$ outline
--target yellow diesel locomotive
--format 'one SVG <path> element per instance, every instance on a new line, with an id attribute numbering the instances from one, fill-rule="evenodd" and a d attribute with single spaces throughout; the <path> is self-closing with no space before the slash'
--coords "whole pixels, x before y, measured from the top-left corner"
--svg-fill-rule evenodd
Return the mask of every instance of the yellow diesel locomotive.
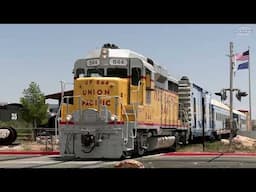
<path id="1" fill-rule="evenodd" d="M 81 158 L 120 158 L 136 154 L 141 156 L 147 151 L 151 151 L 163 148 L 175 148 L 178 142 L 187 143 L 189 136 L 189 129 L 186 112 L 179 107 L 178 85 L 178 81 L 169 75 L 166 70 L 149 58 L 127 49 L 121 49 L 113 44 L 104 44 L 102 48 L 92 51 L 86 58 L 77 60 L 73 67 L 74 81 L 73 96 L 66 96 L 62 98 L 61 109 L 61 115 L 59 119 L 60 152 L 63 157 L 69 156 Z"/>

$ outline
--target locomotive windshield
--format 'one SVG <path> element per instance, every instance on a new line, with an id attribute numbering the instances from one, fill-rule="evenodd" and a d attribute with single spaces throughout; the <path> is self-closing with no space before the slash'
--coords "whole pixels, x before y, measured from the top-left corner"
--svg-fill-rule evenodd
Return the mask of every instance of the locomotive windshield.
<path id="1" fill-rule="evenodd" d="M 75 76 L 76 78 L 80 76 L 85 74 L 85 70 L 81 68 L 78 68 L 76 71 L 76 75 Z"/>
<path id="2" fill-rule="evenodd" d="M 107 71 L 107 76 L 110 77 L 114 77 L 127 78 L 127 69 L 125 68 L 108 68 Z"/>
<path id="3" fill-rule="evenodd" d="M 102 68 L 95 68 L 93 69 L 88 69 L 87 72 L 87 76 L 90 77 L 103 77 L 104 75 L 104 69 Z"/>

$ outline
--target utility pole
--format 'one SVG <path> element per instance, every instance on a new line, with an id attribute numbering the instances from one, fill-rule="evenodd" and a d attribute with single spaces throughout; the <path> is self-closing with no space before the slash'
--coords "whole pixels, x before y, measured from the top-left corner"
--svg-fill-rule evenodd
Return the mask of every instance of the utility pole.
<path id="1" fill-rule="evenodd" d="M 250 47 L 248 47 L 249 54 L 248 55 L 248 65 L 249 79 L 249 128 L 248 126 L 249 130 L 252 130 L 252 120 L 251 116 L 252 118 L 251 103 L 251 85 L 250 70 Z"/>
<path id="2" fill-rule="evenodd" d="M 202 140 L 203 138 L 203 153 L 205 150 L 205 96 L 203 93 L 202 104 L 202 123 L 203 121 L 202 125 L 203 135 L 202 133 L 203 137 Z"/>
<path id="3" fill-rule="evenodd" d="M 233 135 L 233 61 L 234 63 L 233 59 L 235 59 L 233 53 L 233 42 L 230 42 L 230 56 L 229 54 L 230 60 L 230 123 L 229 121 L 230 129 L 230 135 L 229 142 L 230 140 L 230 145 L 231 147 L 231 142 Z"/>
<path id="4" fill-rule="evenodd" d="M 229 108 L 230 112 L 229 124 L 230 132 L 229 143 L 230 141 L 230 146 L 231 148 L 231 143 L 233 136 L 235 132 L 233 123 L 233 92 L 236 91 L 238 91 L 237 92 L 236 96 L 239 101 L 241 101 L 241 97 L 244 97 L 248 95 L 246 92 L 239 91 L 241 90 L 236 88 L 234 90 L 233 85 L 233 79 L 234 63 L 235 57 L 234 59 L 233 46 L 233 42 L 230 42 L 230 55 L 226 55 L 230 57 L 230 88 L 226 89 L 223 89 L 219 92 L 214 93 L 219 96 L 221 96 L 221 101 L 226 100 L 227 97 L 226 92 L 229 91 L 230 93 L 230 104 Z"/>

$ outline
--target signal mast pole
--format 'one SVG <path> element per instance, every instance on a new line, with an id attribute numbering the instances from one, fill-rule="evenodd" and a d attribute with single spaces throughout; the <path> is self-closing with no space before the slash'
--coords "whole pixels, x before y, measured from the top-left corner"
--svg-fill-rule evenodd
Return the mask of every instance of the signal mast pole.
<path id="1" fill-rule="evenodd" d="M 249 125 L 247 126 L 250 126 L 246 129 L 248 130 L 249 127 L 249 130 L 252 130 L 252 120 L 251 116 L 252 118 L 251 103 L 251 85 L 250 70 L 250 47 L 248 47 L 249 54 L 247 55 L 249 56 L 248 59 L 248 65 L 249 79 Z"/>
<path id="2" fill-rule="evenodd" d="M 226 91 L 230 91 L 230 112 L 229 123 L 230 135 L 229 139 L 230 145 L 231 147 L 231 142 L 235 132 L 233 125 L 234 127 L 233 116 L 233 91 L 237 91 L 237 92 L 236 96 L 239 101 L 241 101 L 241 97 L 244 97 L 248 95 L 246 92 L 241 92 L 240 89 L 234 89 L 233 86 L 233 79 L 234 63 L 236 58 L 233 56 L 235 56 L 233 52 L 233 42 L 230 42 L 230 55 L 226 55 L 230 57 L 230 88 L 228 89 L 222 89 L 221 92 L 217 92 L 215 93 L 216 95 L 221 96 L 221 101 L 226 100 Z"/>
<path id="3" fill-rule="evenodd" d="M 230 58 L 230 123 L 229 121 L 230 129 L 230 139 L 229 137 L 230 144 L 231 146 L 231 142 L 233 134 L 233 66 L 234 68 L 233 63 L 234 63 L 233 58 L 235 59 L 233 53 L 233 42 L 230 42 L 230 56 L 229 54 Z"/>

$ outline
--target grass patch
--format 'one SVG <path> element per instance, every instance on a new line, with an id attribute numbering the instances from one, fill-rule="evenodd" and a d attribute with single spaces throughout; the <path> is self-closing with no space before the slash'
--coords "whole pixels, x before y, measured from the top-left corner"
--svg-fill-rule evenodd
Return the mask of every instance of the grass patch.
<path id="1" fill-rule="evenodd" d="M 22 146 L 23 150 L 27 151 L 31 151 L 31 146 L 27 144 L 25 144 Z"/>
<path id="2" fill-rule="evenodd" d="M 230 147 L 229 145 L 221 143 L 220 141 L 216 141 L 214 142 L 209 142 L 208 144 L 208 141 L 205 145 L 205 147 L 206 151 L 211 152 L 235 152 L 235 146 L 233 145 Z"/>

